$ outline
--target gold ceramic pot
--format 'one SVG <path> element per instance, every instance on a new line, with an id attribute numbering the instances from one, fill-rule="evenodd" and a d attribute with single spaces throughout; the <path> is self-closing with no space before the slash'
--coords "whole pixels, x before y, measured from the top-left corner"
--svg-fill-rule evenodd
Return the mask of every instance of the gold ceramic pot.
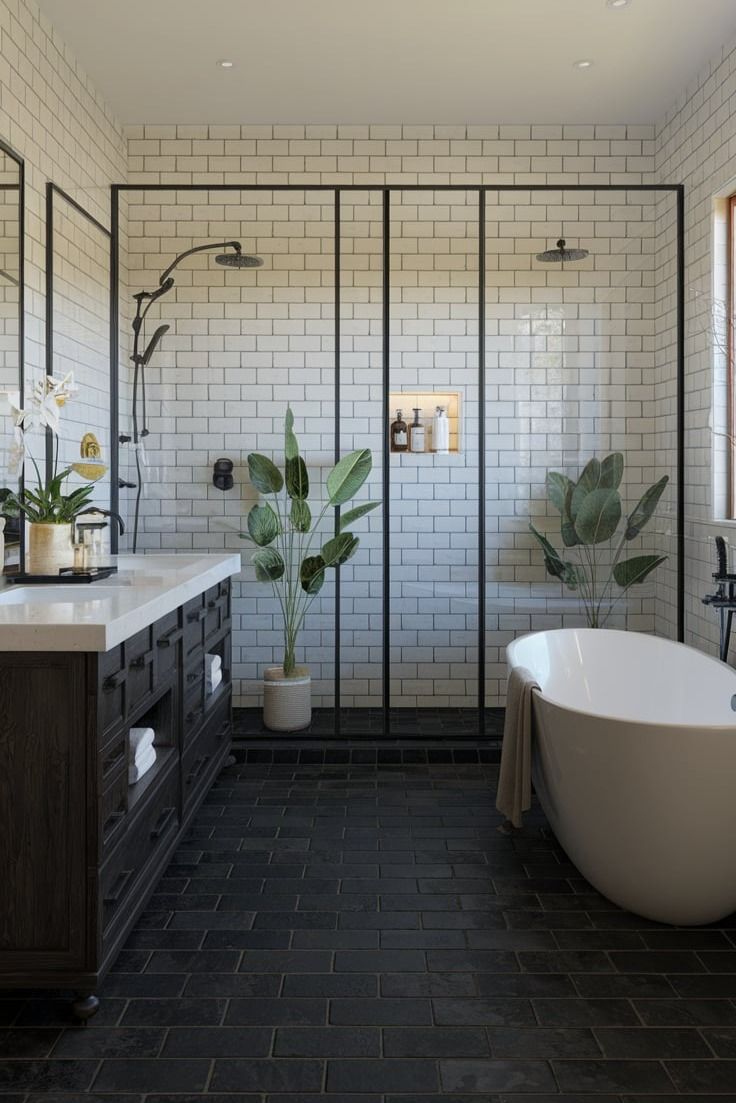
<path id="1" fill-rule="evenodd" d="M 27 531 L 28 538 L 25 559 L 27 573 L 38 575 L 57 575 L 60 569 L 73 566 L 72 526 L 68 524 L 38 523 L 34 522 L 28 524 Z"/>
<path id="2" fill-rule="evenodd" d="M 282 666 L 272 666 L 264 670 L 264 724 L 271 731 L 296 731 L 307 727 L 311 721 L 311 677 L 307 667 L 297 667 L 291 676 L 285 678 Z"/>

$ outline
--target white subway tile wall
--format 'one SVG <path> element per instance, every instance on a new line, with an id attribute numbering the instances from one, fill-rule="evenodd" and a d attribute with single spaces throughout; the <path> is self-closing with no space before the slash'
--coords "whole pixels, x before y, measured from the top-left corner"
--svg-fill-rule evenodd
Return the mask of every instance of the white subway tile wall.
<path id="1" fill-rule="evenodd" d="M 547 576 L 528 532 L 529 519 L 553 533 L 556 519 L 546 502 L 543 477 L 550 466 L 574 475 L 591 455 L 621 449 L 628 462 L 624 496 L 631 501 L 660 473 L 656 413 L 658 373 L 656 318 L 666 307 L 656 279 L 674 240 L 674 203 L 625 186 L 653 181 L 652 128 L 422 127 L 129 127 L 131 183 L 172 184 L 172 188 L 128 192 L 130 291 L 153 284 L 174 255 L 205 240 L 235 237 L 266 260 L 257 271 L 220 270 L 207 255 L 193 258 L 176 271 L 177 295 L 161 302 L 161 319 L 172 324 L 150 376 L 149 478 L 142 545 L 151 549 L 239 546 L 236 531 L 251 500 L 243 460 L 251 448 L 281 454 L 280 420 L 291 400 L 316 479 L 332 463 L 334 444 L 334 194 L 309 191 L 308 184 L 421 184 L 425 191 L 390 194 L 390 390 L 455 390 L 461 394 L 461 451 L 454 455 L 391 456 L 391 703 L 395 706 L 472 706 L 477 702 L 478 510 L 478 192 L 437 190 L 442 183 L 555 184 L 553 191 L 489 191 L 486 202 L 486 363 L 487 703 L 502 704 L 505 690 L 505 644 L 516 635 L 540 627 L 581 623 L 578 602 Z M 380 498 L 383 421 L 381 400 L 382 192 L 368 189 L 341 193 L 340 448 L 372 447 L 376 464 L 365 496 Z M 341 572 L 341 704 L 376 707 L 382 700 L 382 517 L 379 510 L 360 522 L 361 550 Z M 238 588 L 234 667 L 238 704 L 257 704 L 262 668 L 280 657 L 277 607 L 246 567 Z M 303 641 L 317 680 L 317 704 L 334 701 L 334 590 L 330 584 L 317 601 Z M 653 581 L 616 610 L 612 624 L 651 632 L 656 625 Z M 563 233 L 591 255 L 576 265 L 543 265 L 534 258 Z M 236 460 L 236 489 L 225 495 L 211 487 L 211 463 L 222 453 Z M 664 547 L 675 488 L 671 486 L 660 520 L 640 548 Z M 217 192 L 217 183 L 257 183 L 257 192 Z M 614 192 L 570 191 L 570 184 L 616 184 Z M 296 185 L 299 191 L 268 191 L 270 183 Z M 180 191 L 177 183 L 210 185 L 207 190 Z"/>

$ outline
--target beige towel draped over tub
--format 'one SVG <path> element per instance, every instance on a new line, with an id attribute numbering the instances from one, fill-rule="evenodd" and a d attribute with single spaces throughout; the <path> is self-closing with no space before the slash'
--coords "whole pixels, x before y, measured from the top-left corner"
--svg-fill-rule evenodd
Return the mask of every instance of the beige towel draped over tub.
<path id="1" fill-rule="evenodd" d="M 524 667 L 511 668 L 508 681 L 505 719 L 496 807 L 515 828 L 521 827 L 523 814 L 531 805 L 532 712 L 532 693 L 540 687 L 530 672 Z"/>

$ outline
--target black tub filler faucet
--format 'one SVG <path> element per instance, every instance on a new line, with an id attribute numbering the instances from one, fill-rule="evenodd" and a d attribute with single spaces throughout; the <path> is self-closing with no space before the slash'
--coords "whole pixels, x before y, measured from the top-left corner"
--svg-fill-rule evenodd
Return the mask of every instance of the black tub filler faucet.
<path id="1" fill-rule="evenodd" d="M 717 571 L 713 573 L 713 578 L 717 585 L 716 593 L 704 596 L 702 600 L 703 604 L 710 605 L 719 612 L 720 626 L 720 658 L 723 662 L 727 662 L 730 643 L 733 615 L 736 608 L 736 573 L 729 573 L 726 545 L 723 537 L 717 536 L 715 540 L 716 545 Z"/>

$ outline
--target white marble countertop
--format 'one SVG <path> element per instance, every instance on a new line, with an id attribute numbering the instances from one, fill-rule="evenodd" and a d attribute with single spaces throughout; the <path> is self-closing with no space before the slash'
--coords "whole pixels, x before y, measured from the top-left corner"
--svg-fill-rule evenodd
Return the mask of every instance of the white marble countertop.
<path id="1" fill-rule="evenodd" d="M 218 554 L 122 555 L 112 558 L 118 567 L 118 573 L 102 581 L 87 584 L 7 585 L 0 591 L 0 651 L 27 651 L 105 652 L 225 578 L 238 574 L 241 569 L 240 554 Z"/>

